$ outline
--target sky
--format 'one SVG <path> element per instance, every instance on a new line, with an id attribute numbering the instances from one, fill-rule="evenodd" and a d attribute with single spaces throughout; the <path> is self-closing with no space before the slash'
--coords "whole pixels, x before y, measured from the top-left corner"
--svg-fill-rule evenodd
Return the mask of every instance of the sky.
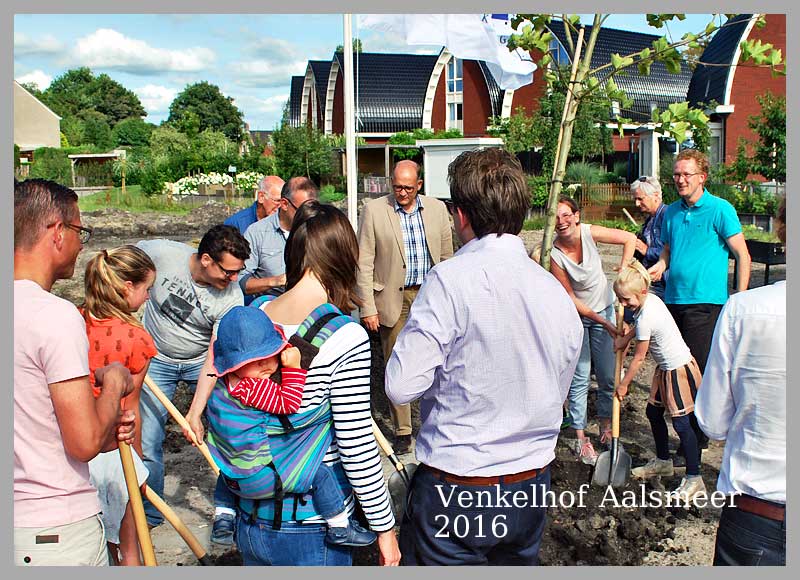
<path id="1" fill-rule="evenodd" d="M 187 86 L 203 81 L 217 85 L 225 96 L 232 97 L 252 130 L 272 130 L 279 122 L 289 94 L 291 77 L 304 74 L 308 60 L 330 60 L 337 45 L 343 44 L 343 16 L 335 14 L 128 14 L 15 14 L 14 19 L 14 78 L 21 83 L 35 82 L 42 91 L 56 78 L 71 69 L 86 66 L 96 75 L 105 73 L 138 96 L 148 114 L 145 120 L 157 124 L 168 118 L 170 102 Z M 436 54 L 441 47 L 406 46 L 399 35 L 360 28 L 358 18 L 354 18 L 353 36 L 362 38 L 364 52 L 396 52 Z M 648 27 L 643 14 L 615 14 L 605 23 L 606 27 L 658 34 L 667 33 Z M 677 41 L 686 31 L 701 32 L 712 16 L 708 14 L 692 14 L 683 21 L 670 24 L 670 36 Z M 591 22 L 590 15 L 582 15 L 584 22 Z"/>

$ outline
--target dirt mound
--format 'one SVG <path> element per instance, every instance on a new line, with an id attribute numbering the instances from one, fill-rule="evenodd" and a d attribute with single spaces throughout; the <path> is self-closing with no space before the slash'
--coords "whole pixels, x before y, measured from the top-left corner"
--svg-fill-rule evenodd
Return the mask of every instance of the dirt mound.
<path id="1" fill-rule="evenodd" d="M 84 212 L 82 216 L 84 222 L 95 229 L 93 239 L 97 241 L 116 238 L 129 238 L 138 236 L 142 238 L 161 237 L 168 237 L 172 239 L 188 237 L 199 237 L 212 226 L 223 222 L 235 210 L 223 203 L 212 201 L 193 209 L 187 214 L 175 214 L 159 212 L 133 212 L 110 208 Z"/>

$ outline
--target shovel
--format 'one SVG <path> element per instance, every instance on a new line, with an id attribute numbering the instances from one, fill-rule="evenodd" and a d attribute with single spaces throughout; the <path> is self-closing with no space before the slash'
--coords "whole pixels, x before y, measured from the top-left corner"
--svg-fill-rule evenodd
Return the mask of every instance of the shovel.
<path id="1" fill-rule="evenodd" d="M 405 510 L 407 494 L 410 487 L 411 479 L 417 467 L 417 463 L 411 463 L 405 466 L 395 454 L 392 447 L 372 418 L 373 433 L 379 446 L 393 465 L 396 471 L 392 473 L 388 480 L 387 485 L 393 504 L 395 516 L 398 521 L 402 521 Z"/>
<path id="2" fill-rule="evenodd" d="M 631 458 L 619 443 L 619 425 L 620 403 L 618 397 L 612 396 L 612 434 L 611 449 L 600 454 L 596 463 L 592 481 L 593 485 L 604 486 L 621 487 L 625 485 L 629 477 L 631 466 Z M 615 390 L 619 384 L 624 354 L 624 350 L 618 350 L 616 354 L 614 382 Z M 620 333 L 623 328 L 623 306 L 617 305 L 617 328 Z"/>

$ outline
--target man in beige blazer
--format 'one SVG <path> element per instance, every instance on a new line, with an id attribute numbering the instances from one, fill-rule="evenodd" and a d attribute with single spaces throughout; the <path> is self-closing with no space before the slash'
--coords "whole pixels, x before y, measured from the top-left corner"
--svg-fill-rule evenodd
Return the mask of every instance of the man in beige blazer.
<path id="1" fill-rule="evenodd" d="M 406 322 L 410 307 L 426 274 L 434 265 L 453 255 L 451 222 L 445 205 L 439 199 L 417 195 L 423 183 L 420 178 L 418 164 L 409 160 L 397 162 L 392 175 L 393 193 L 369 202 L 363 208 L 358 232 L 359 246 L 358 291 L 365 304 L 361 310 L 361 321 L 368 330 L 380 332 L 384 356 L 384 361 L 388 361 L 397 337 Z M 395 406 L 390 404 L 395 433 L 395 453 L 408 453 L 411 447 L 411 410 L 408 404 Z"/>

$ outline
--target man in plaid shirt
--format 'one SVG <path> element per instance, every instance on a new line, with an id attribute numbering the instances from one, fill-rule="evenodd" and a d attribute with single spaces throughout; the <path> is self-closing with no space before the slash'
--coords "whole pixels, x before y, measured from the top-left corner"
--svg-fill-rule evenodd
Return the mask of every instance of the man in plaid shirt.
<path id="1" fill-rule="evenodd" d="M 359 246 L 358 290 L 364 304 L 361 310 L 361 321 L 369 331 L 380 332 L 385 362 L 389 358 L 397 336 L 405 324 L 410 307 L 428 271 L 439 262 L 453 255 L 451 224 L 445 204 L 436 198 L 417 195 L 423 183 L 420 177 L 418 164 L 409 160 L 397 162 L 392 175 L 392 193 L 369 202 L 363 208 L 358 232 Z M 395 432 L 395 452 L 406 453 L 411 450 L 411 412 L 409 404 L 390 406 Z"/>

